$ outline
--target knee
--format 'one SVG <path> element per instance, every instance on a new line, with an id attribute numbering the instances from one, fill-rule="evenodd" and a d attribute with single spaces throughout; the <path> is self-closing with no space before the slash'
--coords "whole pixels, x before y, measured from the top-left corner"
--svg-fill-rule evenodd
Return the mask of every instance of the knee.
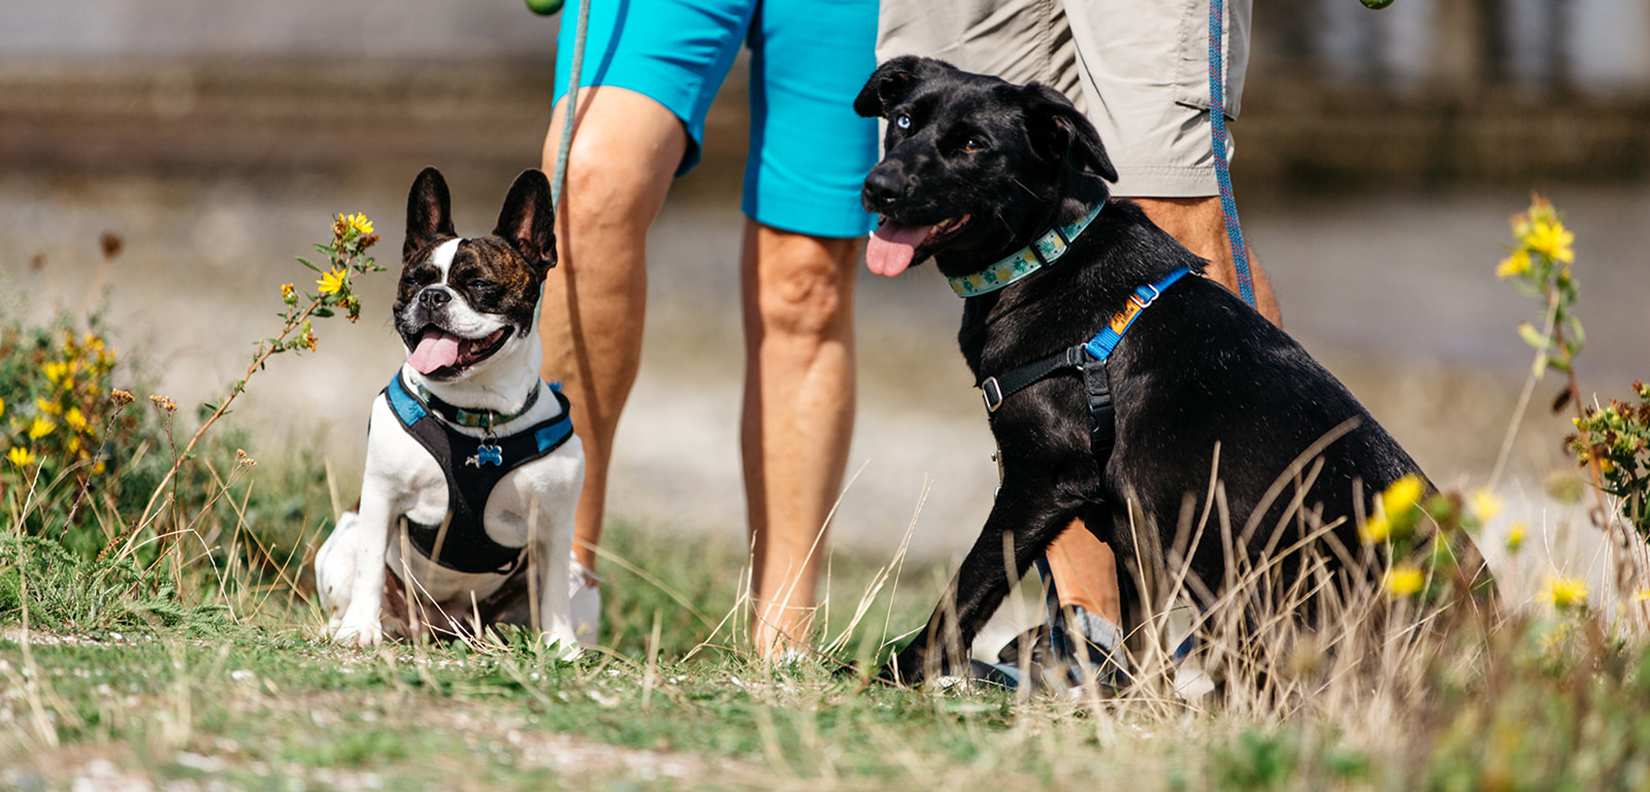
<path id="1" fill-rule="evenodd" d="M 824 339 L 836 336 L 847 328 L 851 319 L 853 266 L 843 248 L 852 240 L 829 240 L 800 236 L 788 240 L 758 265 L 756 302 L 763 331 L 792 337 Z"/>
<path id="2" fill-rule="evenodd" d="M 584 227 L 592 223 L 604 224 L 634 218 L 645 226 L 651 219 L 653 184 L 661 179 L 659 174 L 645 170 L 636 158 L 625 156 L 613 146 L 591 135 L 575 136 L 568 158 L 562 207 L 576 227 Z"/>

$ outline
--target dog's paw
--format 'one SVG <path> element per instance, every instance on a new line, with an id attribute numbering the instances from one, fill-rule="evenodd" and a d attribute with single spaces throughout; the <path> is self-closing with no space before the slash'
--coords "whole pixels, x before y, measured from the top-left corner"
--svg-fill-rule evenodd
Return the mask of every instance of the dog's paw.
<path id="1" fill-rule="evenodd" d="M 580 642 L 570 634 L 566 636 L 557 635 L 554 631 L 546 631 L 540 634 L 540 640 L 547 651 L 557 660 L 563 662 L 571 662 L 582 656 L 582 648 Z"/>
<path id="2" fill-rule="evenodd" d="M 346 646 L 361 648 L 372 648 L 383 642 L 384 638 L 382 627 L 376 620 L 364 624 L 358 623 L 346 617 L 331 633 L 332 640 L 336 643 Z"/>

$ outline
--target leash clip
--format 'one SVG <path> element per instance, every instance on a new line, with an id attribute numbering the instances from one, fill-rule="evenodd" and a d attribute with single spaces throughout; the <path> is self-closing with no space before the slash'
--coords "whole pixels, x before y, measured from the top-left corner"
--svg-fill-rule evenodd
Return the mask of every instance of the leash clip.
<path id="1" fill-rule="evenodd" d="M 995 377 L 989 377 L 981 383 L 982 396 L 988 413 L 994 413 L 1002 404 L 1004 397 L 1000 385 Z"/>

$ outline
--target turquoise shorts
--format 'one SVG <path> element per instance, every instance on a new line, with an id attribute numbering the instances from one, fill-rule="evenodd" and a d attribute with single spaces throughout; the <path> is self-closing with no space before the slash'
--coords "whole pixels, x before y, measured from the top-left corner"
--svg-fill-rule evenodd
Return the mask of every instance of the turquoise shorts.
<path id="1" fill-rule="evenodd" d="M 621 87 L 650 97 L 682 120 L 689 139 L 677 176 L 699 163 L 706 112 L 743 44 L 752 50 L 750 92 L 751 129 L 742 208 L 746 215 L 773 228 L 824 237 L 861 237 L 873 227 L 873 218 L 859 203 L 863 179 L 878 158 L 876 120 L 857 117 L 851 102 L 875 67 L 878 2 L 872 0 L 605 0 L 592 4 L 580 84 Z M 578 8 L 576 0 L 565 7 L 558 42 L 556 100 L 564 94 L 574 46 Z"/>

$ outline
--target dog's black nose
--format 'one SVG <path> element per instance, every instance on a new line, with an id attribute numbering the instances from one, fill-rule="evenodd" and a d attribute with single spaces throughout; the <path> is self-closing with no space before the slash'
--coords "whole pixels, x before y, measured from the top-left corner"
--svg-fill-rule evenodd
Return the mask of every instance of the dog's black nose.
<path id="1" fill-rule="evenodd" d="M 436 308 L 444 305 L 451 301 L 451 295 L 445 288 L 428 288 L 419 293 L 418 297 L 419 303 L 426 308 Z"/>
<path id="2" fill-rule="evenodd" d="M 887 162 L 873 169 L 866 177 L 862 192 L 862 200 L 866 210 L 877 211 L 887 208 L 904 195 L 905 179 L 895 168 L 887 167 Z"/>

